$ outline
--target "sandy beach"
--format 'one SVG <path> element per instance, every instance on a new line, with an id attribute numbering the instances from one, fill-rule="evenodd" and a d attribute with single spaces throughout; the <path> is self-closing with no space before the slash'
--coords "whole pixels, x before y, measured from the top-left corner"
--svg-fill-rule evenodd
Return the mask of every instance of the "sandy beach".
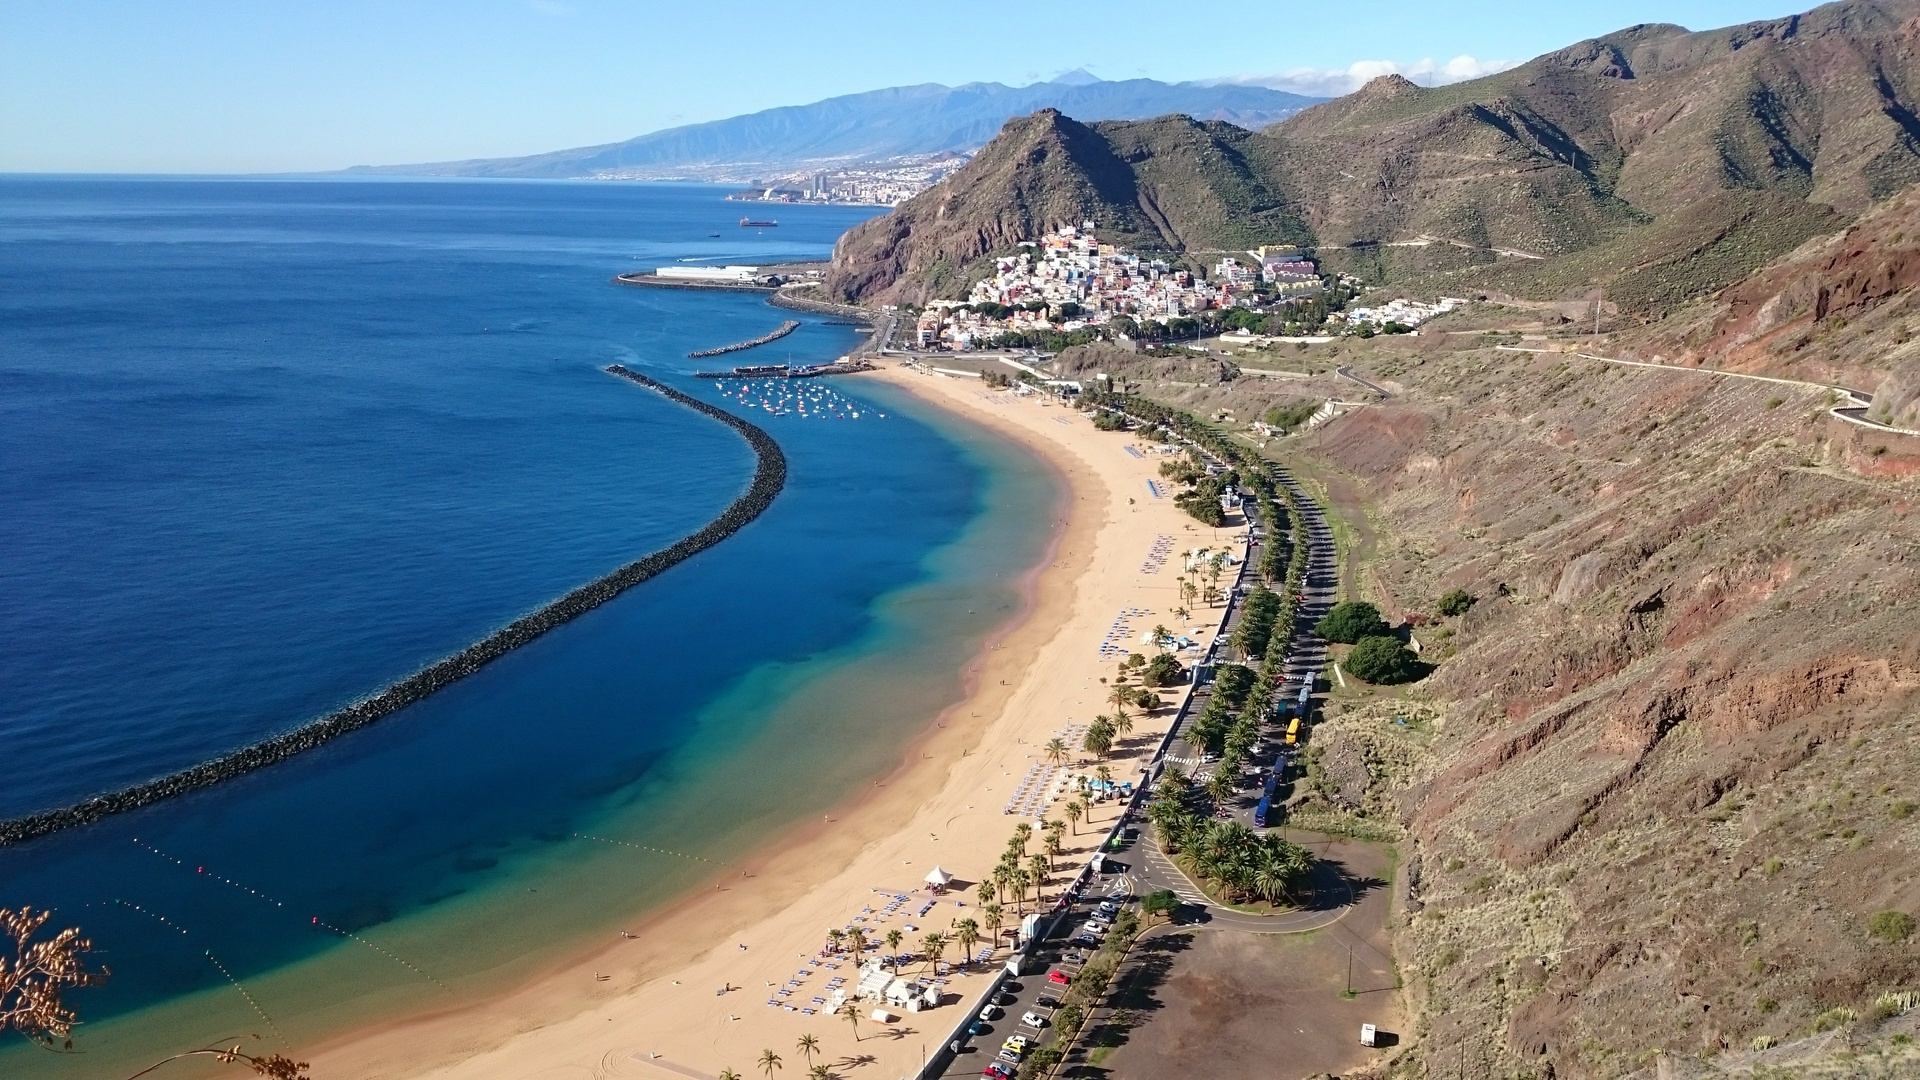
<path id="1" fill-rule="evenodd" d="M 864 378 L 886 379 L 1030 447 L 1064 475 L 1066 492 L 1048 560 L 1031 574 L 1025 611 L 967 665 L 968 694 L 910 746 L 895 771 L 820 819 L 781 836 L 745 868 L 735 867 L 674 906 L 639 918 L 629 933 L 489 1001 L 363 1030 L 302 1052 L 318 1077 L 435 1077 L 510 1080 L 538 1077 L 717 1076 L 725 1067 L 750 1076 L 764 1047 L 782 1056 L 791 1077 L 806 1075 L 797 1040 L 810 1033 L 820 1041 L 814 1059 L 844 1078 L 909 1076 L 954 1027 L 1005 954 L 948 975 L 942 1005 L 883 1025 L 862 1017 L 857 1030 L 813 999 L 831 997 L 829 979 L 858 980 L 851 957 L 829 957 L 816 967 L 829 928 L 859 926 L 872 941 L 897 928 L 906 936 L 901 951 L 917 952 L 921 937 L 969 916 L 984 923 L 972 885 L 990 870 L 1017 822 L 1037 811 L 1060 820 L 1069 775 L 1094 769 L 1074 733 L 1109 708 L 1101 678 L 1115 675 L 1119 648 L 1142 651 L 1141 637 L 1157 625 L 1206 641 L 1222 610 L 1199 602 L 1187 620 L 1176 619 L 1181 551 L 1206 546 L 1243 551 L 1237 530 L 1208 530 L 1149 490 L 1161 459 L 1129 435 L 1101 432 L 1070 408 L 988 388 L 976 379 L 922 374 L 892 364 Z M 1105 759 L 1116 779 L 1132 779 L 1171 720 L 1174 691 Z M 1049 896 L 1069 881 L 1120 808 L 1111 800 L 1072 830 Z M 921 882 L 936 864 L 968 888 L 933 897 Z M 1042 748 L 1059 736 L 1076 751 L 1064 767 L 1051 769 Z M 1014 815 L 1006 811 L 1022 785 L 1041 794 Z M 1004 932 L 1019 921 L 1008 900 Z M 916 961 L 901 968 L 909 977 L 927 966 Z"/>

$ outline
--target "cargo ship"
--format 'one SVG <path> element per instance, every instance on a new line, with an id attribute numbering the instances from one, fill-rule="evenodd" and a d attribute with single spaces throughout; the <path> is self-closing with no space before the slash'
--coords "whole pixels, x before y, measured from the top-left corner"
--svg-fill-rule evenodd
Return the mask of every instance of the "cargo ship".
<path id="1" fill-rule="evenodd" d="M 771 227 L 777 227 L 779 222 L 771 220 L 757 221 L 744 217 L 739 221 L 740 227 L 754 227 L 758 228 Z"/>

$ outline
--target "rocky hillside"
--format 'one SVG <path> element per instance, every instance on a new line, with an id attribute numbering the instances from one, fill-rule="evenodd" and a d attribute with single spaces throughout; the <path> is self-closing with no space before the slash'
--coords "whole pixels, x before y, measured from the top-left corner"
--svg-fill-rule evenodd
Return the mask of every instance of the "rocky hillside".
<path id="1" fill-rule="evenodd" d="M 1719 1065 L 1780 1069 L 1765 1075 L 1899 1077 L 1920 1074 L 1919 1017 L 1891 995 L 1920 988 L 1920 943 L 1888 911 L 1920 916 L 1920 581 L 1920 439 L 1886 437 L 1829 417 L 1822 393 L 1490 349 L 1477 331 L 1448 335 L 1446 318 L 1421 335 L 1232 358 L 1237 364 L 1314 370 L 1347 363 L 1396 394 L 1269 450 L 1340 492 L 1363 553 L 1357 586 L 1389 612 L 1428 619 L 1415 632 L 1438 667 L 1401 708 L 1383 695 L 1336 699 L 1315 736 L 1334 806 L 1367 810 L 1405 830 L 1397 960 L 1420 1014 L 1404 1076 L 1572 1078 L 1732 1076 Z M 1279 395 L 1354 395 L 1326 377 L 1205 379 L 1192 365 L 1088 356 L 1162 400 L 1251 420 Z M 1478 598 L 1462 618 L 1438 617 L 1437 598 L 1458 587 Z"/>
<path id="2" fill-rule="evenodd" d="M 967 165 L 945 181 L 884 216 L 851 229 L 837 245 L 826 287 L 841 298 L 864 301 L 920 303 L 930 298 L 960 293 L 982 274 L 984 258 L 1039 236 L 1054 224 L 1094 220 L 1104 237 L 1142 251 L 1166 251 L 1311 238 L 1308 228 L 1268 184 L 1272 163 L 1261 156 L 1269 149 L 1256 135 L 1228 124 L 1173 116 L 1150 121 L 1084 125 L 1050 108 L 1013 121 Z"/>
<path id="3" fill-rule="evenodd" d="M 1628 338 L 1626 351 L 1639 357 L 1845 385 L 1874 394 L 1872 417 L 1908 427 L 1920 427 L 1920 307 L 1911 290 L 1920 282 L 1920 189 L 1897 196 L 1841 230 L 1818 236 L 1764 270 Z"/>
<path id="4" fill-rule="evenodd" d="M 952 290 L 966 265 L 1057 220 L 1048 215 L 1065 209 L 1146 246 L 1194 249 L 1268 242 L 1308 242 L 1335 264 L 1380 276 L 1426 275 L 1435 286 L 1503 288 L 1546 298 L 1603 286 L 1630 312 L 1656 313 L 1735 281 L 1814 236 L 1829 232 L 1920 178 L 1920 0 L 1857 0 L 1797 16 L 1705 32 L 1642 25 L 1575 45 L 1488 78 L 1427 90 L 1392 76 L 1256 133 L 1176 119 L 1082 126 L 1047 112 L 1015 122 L 971 166 L 891 214 L 850 232 L 836 253 L 832 288 L 851 300 L 912 300 Z"/>

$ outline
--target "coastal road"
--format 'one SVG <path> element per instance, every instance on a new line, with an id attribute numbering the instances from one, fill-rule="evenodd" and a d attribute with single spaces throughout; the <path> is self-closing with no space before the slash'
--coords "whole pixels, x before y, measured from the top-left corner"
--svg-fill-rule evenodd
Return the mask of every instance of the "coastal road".
<path id="1" fill-rule="evenodd" d="M 1310 685 L 1325 671 L 1328 645 L 1313 629 L 1336 602 L 1339 582 L 1337 557 L 1332 531 L 1320 506 L 1292 474 L 1276 464 L 1268 464 L 1272 479 L 1296 498 L 1307 545 L 1307 571 L 1288 642 L 1278 702 L 1293 702 L 1301 687 Z M 1148 836 L 1135 841 L 1139 854 L 1130 861 L 1130 879 L 1139 894 L 1168 888 L 1195 909 L 1195 918 L 1223 927 L 1279 933 L 1311 930 L 1338 920 L 1352 899 L 1352 891 L 1336 871 L 1323 865 L 1317 873 L 1314 899 L 1304 911 L 1277 916 L 1260 916 L 1217 908 Z M 1219 759 L 1181 734 L 1171 742 L 1166 761 L 1202 783 L 1210 776 Z M 1253 828 L 1253 812 L 1260 796 L 1260 771 L 1255 769 L 1253 788 L 1243 787 L 1215 813 Z M 1291 758 L 1292 748 L 1284 743 L 1285 723 L 1266 724 L 1262 741 L 1250 760 L 1269 763 Z M 1177 722 L 1183 729 L 1210 699 L 1210 686 L 1197 687 L 1190 705 Z M 1222 640 L 1239 624 L 1239 602 L 1247 587 L 1235 585 L 1235 609 L 1230 613 Z M 1264 523 L 1262 542 L 1270 543 L 1277 523 Z M 1259 548 L 1250 548 L 1245 568 L 1257 566 Z M 1275 791 L 1274 804 L 1285 798 L 1285 783 Z M 1295 770 L 1289 765 L 1285 773 L 1289 781 Z"/>
<path id="2" fill-rule="evenodd" d="M 1805 389 L 1824 390 L 1842 395 L 1848 403 L 1834 405 L 1828 410 L 1831 415 L 1848 422 L 1886 433 L 1920 436 L 1920 430 L 1905 428 L 1868 419 L 1867 414 L 1873 402 L 1871 393 L 1842 386 L 1707 368 L 1602 357 L 1589 354 L 1520 346 L 1496 345 L 1495 350 L 1521 353 L 1567 355 L 1618 366 L 1655 369 L 1754 381 Z"/>

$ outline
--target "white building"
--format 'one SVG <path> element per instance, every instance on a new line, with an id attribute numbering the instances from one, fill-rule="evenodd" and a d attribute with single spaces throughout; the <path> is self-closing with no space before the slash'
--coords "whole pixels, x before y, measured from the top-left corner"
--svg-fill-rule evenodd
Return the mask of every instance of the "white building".
<path id="1" fill-rule="evenodd" d="M 731 265 L 722 267 L 682 266 L 658 267 L 655 271 L 655 277 L 695 281 L 741 283 L 752 284 L 758 275 L 759 267 Z"/>

